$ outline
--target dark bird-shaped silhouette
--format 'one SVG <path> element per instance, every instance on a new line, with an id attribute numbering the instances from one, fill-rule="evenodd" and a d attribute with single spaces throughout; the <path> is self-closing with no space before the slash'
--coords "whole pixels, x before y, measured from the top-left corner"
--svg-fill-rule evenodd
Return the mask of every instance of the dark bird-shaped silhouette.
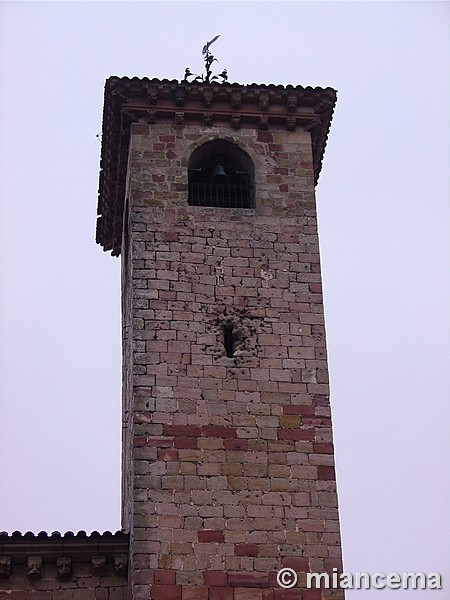
<path id="1" fill-rule="evenodd" d="M 220 36 L 221 35 L 217 35 L 210 41 L 205 44 L 202 50 L 202 54 L 204 55 L 208 53 L 210 45 L 212 45 Z"/>
<path id="2" fill-rule="evenodd" d="M 219 75 L 223 80 L 223 81 L 227 81 L 228 78 L 227 71 L 225 68 Z"/>

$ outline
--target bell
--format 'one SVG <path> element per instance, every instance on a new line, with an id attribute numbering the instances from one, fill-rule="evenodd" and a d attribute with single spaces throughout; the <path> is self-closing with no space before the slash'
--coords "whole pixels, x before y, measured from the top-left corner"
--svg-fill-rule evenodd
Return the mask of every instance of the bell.
<path id="1" fill-rule="evenodd" d="M 212 174 L 210 178 L 211 181 L 215 183 L 227 183 L 229 179 L 229 177 L 226 173 L 224 168 L 222 164 L 217 164 L 214 168 Z"/>

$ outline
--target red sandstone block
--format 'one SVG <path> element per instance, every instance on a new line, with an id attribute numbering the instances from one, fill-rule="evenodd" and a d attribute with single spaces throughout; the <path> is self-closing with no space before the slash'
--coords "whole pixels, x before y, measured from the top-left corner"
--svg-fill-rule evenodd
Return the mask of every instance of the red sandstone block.
<path id="1" fill-rule="evenodd" d="M 340 572 L 342 572 L 342 561 L 340 558 L 336 557 L 332 557 L 330 558 L 325 558 L 324 561 L 325 571 L 329 572 L 331 573 L 333 568 L 335 568 Z"/>
<path id="2" fill-rule="evenodd" d="M 280 440 L 297 440 L 312 441 L 315 439 L 315 435 L 314 430 L 298 429 L 284 429 L 278 428 L 278 436 Z"/>
<path id="3" fill-rule="evenodd" d="M 255 557 L 259 555 L 259 548 L 257 544 L 237 544 L 239 545 L 235 545 L 234 552 L 235 556 L 250 556 Z"/>
<path id="4" fill-rule="evenodd" d="M 258 588 L 245 588 L 241 589 L 236 587 L 234 594 L 234 600 L 262 600 L 262 590 Z"/>
<path id="5" fill-rule="evenodd" d="M 175 584 L 176 580 L 176 575 L 175 571 L 168 569 L 156 569 L 154 572 L 154 583 L 157 584 L 166 585 Z"/>
<path id="6" fill-rule="evenodd" d="M 332 443 L 327 443 L 321 442 L 323 443 L 315 443 L 313 446 L 314 453 L 319 454 L 333 454 L 334 450 L 334 447 Z"/>
<path id="7" fill-rule="evenodd" d="M 262 131 L 258 131 L 257 140 L 257 141 L 262 142 L 264 142 L 273 143 L 274 139 L 273 138 L 273 134 L 268 132 Z"/>
<path id="8" fill-rule="evenodd" d="M 264 588 L 269 586 L 269 575 L 261 574 L 257 574 L 238 572 L 240 573 L 228 573 L 228 584 L 233 587 L 243 587 Z"/>
<path id="9" fill-rule="evenodd" d="M 234 588 L 224 587 L 218 587 L 214 588 L 209 588 L 209 600 L 234 600 Z"/>
<path id="10" fill-rule="evenodd" d="M 303 596 L 302 595 L 302 591 L 298 588 L 291 589 L 274 589 L 274 600 L 302 600 Z"/>
<path id="11" fill-rule="evenodd" d="M 179 234 L 175 232 L 165 232 L 161 234 L 161 240 L 164 241 L 172 241 L 177 242 L 179 238 Z"/>
<path id="12" fill-rule="evenodd" d="M 187 587 L 183 586 L 182 591 L 182 600 L 208 600 L 208 588 L 195 588 Z"/>
<path id="13" fill-rule="evenodd" d="M 148 135 L 149 131 L 149 127 L 147 124 L 141 123 L 132 123 L 131 128 L 131 132 L 134 134 L 139 134 Z"/>
<path id="14" fill-rule="evenodd" d="M 163 434 L 166 435 L 178 437 L 199 437 L 201 434 L 201 429 L 199 426 L 191 425 L 175 425 L 163 424 Z"/>
<path id="15" fill-rule="evenodd" d="M 164 461 L 173 461 L 177 460 L 178 456 L 178 453 L 176 449 L 172 448 L 168 448 L 166 449 L 159 449 L 158 452 L 158 459 Z"/>
<path id="16" fill-rule="evenodd" d="M 224 442 L 224 448 L 227 450 L 247 450 L 248 444 L 248 440 L 246 439 L 226 439 Z"/>
<path id="17" fill-rule="evenodd" d="M 152 600 L 181 600 L 181 589 L 182 589 L 180 585 L 153 585 L 151 589 L 152 591 Z"/>
<path id="18" fill-rule="evenodd" d="M 335 480 L 335 471 L 333 466 L 325 466 L 319 465 L 318 468 L 318 479 L 325 480 Z"/>
<path id="19" fill-rule="evenodd" d="M 202 435 L 206 437 L 225 438 L 237 438 L 237 432 L 235 428 L 226 426 L 215 426 L 202 426 L 201 431 L 202 429 Z"/>
<path id="20" fill-rule="evenodd" d="M 314 405 L 319 406 L 329 406 L 329 396 L 324 394 L 314 394 L 313 399 L 312 398 Z"/>
<path id="21" fill-rule="evenodd" d="M 261 589 L 262 595 L 262 600 L 274 600 L 274 590 L 268 589 L 263 589 L 262 591 Z"/>
<path id="22" fill-rule="evenodd" d="M 323 600 L 323 598 L 321 590 L 317 590 L 311 589 L 310 590 L 306 589 L 304 590 L 303 591 L 303 600 Z"/>
<path id="23" fill-rule="evenodd" d="M 224 571 L 207 570 L 209 571 L 203 571 L 203 578 L 205 586 L 218 587 L 223 587 L 227 586 L 227 573 Z"/>
<path id="24" fill-rule="evenodd" d="M 315 416 L 315 410 L 314 406 L 306 405 L 284 405 L 283 408 L 283 414 L 296 414 L 308 416 Z"/>
<path id="25" fill-rule="evenodd" d="M 303 572 L 309 572 L 309 559 L 305 557 L 287 557 L 282 560 L 283 567 L 291 568 L 298 573 Z"/>
<path id="26" fill-rule="evenodd" d="M 219 530 L 199 530 L 198 533 L 198 542 L 224 542 L 224 535 L 223 531 Z"/>
<path id="27" fill-rule="evenodd" d="M 141 447 L 146 447 L 147 443 L 147 440 L 145 436 L 134 436 L 133 439 L 133 446 L 138 448 Z"/>
<path id="28" fill-rule="evenodd" d="M 198 445 L 197 438 L 193 437 L 189 437 L 183 438 L 184 437 L 177 438 L 177 436 L 174 440 L 174 447 L 178 449 L 197 449 Z"/>

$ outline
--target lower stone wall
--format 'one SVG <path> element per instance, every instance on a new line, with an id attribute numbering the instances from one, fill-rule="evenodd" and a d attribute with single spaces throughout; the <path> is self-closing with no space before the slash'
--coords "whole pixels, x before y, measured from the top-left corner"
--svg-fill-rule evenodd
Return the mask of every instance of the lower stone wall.
<path id="1" fill-rule="evenodd" d="M 67 581 L 58 581 L 54 565 L 43 566 L 41 577 L 37 580 L 30 579 L 27 574 L 25 565 L 13 565 L 13 574 L 9 578 L 0 580 L 0 600 L 128 600 L 126 579 L 122 576 L 107 573 L 102 576 L 94 576 L 90 571 L 90 565 L 86 563 L 75 563 L 72 577 Z"/>

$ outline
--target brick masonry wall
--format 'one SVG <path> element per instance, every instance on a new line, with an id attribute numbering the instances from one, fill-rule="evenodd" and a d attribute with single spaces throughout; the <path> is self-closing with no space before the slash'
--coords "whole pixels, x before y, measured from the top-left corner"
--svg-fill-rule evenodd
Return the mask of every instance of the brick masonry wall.
<path id="1" fill-rule="evenodd" d="M 124 254 L 124 403 L 124 521 L 131 531 L 130 582 L 133 600 L 319 600 L 322 592 L 305 589 L 305 571 L 320 572 L 342 567 L 334 464 L 320 268 L 310 137 L 308 132 L 241 130 L 137 124 L 132 129 L 127 196 L 129 207 L 127 239 Z M 187 167 L 191 152 L 203 142 L 222 137 L 237 144 L 249 154 L 255 164 L 256 210 L 188 207 L 187 201 Z M 285 591 L 276 584 L 275 573 L 284 565 L 301 572 L 300 587 Z M 233 359 L 226 356 L 222 328 L 232 322 L 236 346 Z M 323 598 L 342 598 L 342 592 L 326 593 Z"/>

